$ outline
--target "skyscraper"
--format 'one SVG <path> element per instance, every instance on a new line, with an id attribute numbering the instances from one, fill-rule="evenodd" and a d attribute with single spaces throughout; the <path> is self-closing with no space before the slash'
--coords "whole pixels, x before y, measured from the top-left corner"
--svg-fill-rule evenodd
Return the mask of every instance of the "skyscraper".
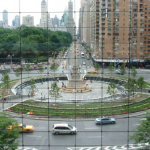
<path id="1" fill-rule="evenodd" d="M 55 26 L 59 27 L 59 22 L 60 22 L 58 17 L 56 16 L 58 15 L 55 15 L 54 20 Z"/>
<path id="2" fill-rule="evenodd" d="M 20 27 L 20 16 L 18 15 L 17 14 L 12 22 L 12 26 L 16 27 Z"/>
<path id="3" fill-rule="evenodd" d="M 34 17 L 29 15 L 25 16 L 23 16 L 23 24 L 27 26 L 34 26 Z"/>
<path id="4" fill-rule="evenodd" d="M 68 3 L 68 12 L 67 25 L 67 30 L 70 34 L 71 32 L 71 35 L 73 35 L 74 29 L 73 30 L 74 25 L 73 12 L 73 4 L 72 0 L 70 0 Z"/>
<path id="5" fill-rule="evenodd" d="M 47 25 L 48 21 L 48 11 L 47 4 L 45 0 L 42 0 L 41 5 L 41 19 L 40 26 L 45 28 L 45 27 L 49 26 Z"/>
<path id="6" fill-rule="evenodd" d="M 4 26 L 8 26 L 8 13 L 5 9 L 3 12 L 3 24 Z"/>

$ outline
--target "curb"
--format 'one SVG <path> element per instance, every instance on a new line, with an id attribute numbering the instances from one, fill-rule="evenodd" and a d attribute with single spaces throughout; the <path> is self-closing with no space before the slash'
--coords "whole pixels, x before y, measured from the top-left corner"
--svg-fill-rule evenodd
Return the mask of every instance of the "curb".
<path id="1" fill-rule="evenodd" d="M 73 121 L 74 120 L 78 121 L 83 120 L 95 120 L 96 117 L 91 117 L 87 118 L 81 117 L 73 118 L 69 117 L 71 118 L 67 117 L 53 117 L 49 116 L 51 117 L 42 116 L 38 116 L 31 114 L 33 115 L 27 114 L 20 114 L 12 112 L 5 110 L 5 112 L 6 112 L 12 116 L 14 117 L 23 118 L 31 119 L 36 120 L 47 120 L 45 121 L 50 120 L 67 120 L 69 119 Z M 118 119 L 127 118 L 129 118 L 143 115 L 147 112 L 144 111 L 139 112 L 126 114 L 117 115 L 109 116 L 110 117 L 114 117 Z M 150 111 L 150 109 L 146 110 L 149 111 Z M 97 117 L 99 117 L 98 115 Z"/>

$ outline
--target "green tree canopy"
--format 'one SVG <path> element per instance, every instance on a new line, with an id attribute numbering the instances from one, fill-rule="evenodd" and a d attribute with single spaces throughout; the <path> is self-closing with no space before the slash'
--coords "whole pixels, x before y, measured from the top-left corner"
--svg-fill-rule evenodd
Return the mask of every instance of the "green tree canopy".
<path id="1" fill-rule="evenodd" d="M 100 69 L 100 65 L 97 63 L 95 63 L 94 67 L 96 71 L 99 71 Z"/>
<path id="2" fill-rule="evenodd" d="M 136 67 L 132 67 L 131 71 L 131 75 L 133 76 L 134 79 L 137 75 L 137 72 Z"/>
<path id="3" fill-rule="evenodd" d="M 115 96 L 117 93 L 115 84 L 112 82 L 110 82 L 108 86 L 107 93 L 110 95 Z"/>
<path id="4" fill-rule="evenodd" d="M 31 91 L 34 93 L 38 91 L 35 80 L 32 78 L 31 77 L 30 83 Z"/>
<path id="5" fill-rule="evenodd" d="M 146 114 L 146 118 L 142 120 L 140 120 L 140 125 L 136 127 L 138 128 L 134 129 L 133 135 L 130 136 L 130 140 L 132 140 L 137 144 L 141 143 L 145 143 L 149 144 L 149 146 L 145 147 L 145 149 L 143 150 L 148 150 L 150 149 L 150 112 L 147 111 Z"/>
<path id="6" fill-rule="evenodd" d="M 61 96 L 59 90 L 59 88 L 56 82 L 55 82 L 51 84 L 51 88 L 49 92 L 51 97 L 51 98 L 55 98 L 55 102 L 56 104 L 56 99 L 60 98 Z"/>
<path id="7" fill-rule="evenodd" d="M 145 82 L 143 77 L 139 77 L 137 81 L 138 88 L 141 89 L 141 93 L 142 95 L 142 91 L 145 87 Z"/>
<path id="8" fill-rule="evenodd" d="M 5 70 L 2 74 L 1 81 L 2 81 L 2 85 L 5 92 L 6 89 L 8 93 L 8 89 L 10 88 L 10 78 L 7 72 Z"/>
<path id="9" fill-rule="evenodd" d="M 19 137 L 19 132 L 15 131 L 7 131 L 7 127 L 14 124 L 17 124 L 17 121 L 7 114 L 3 112 L 0 112 L 0 150 L 4 150 L 6 146 L 8 148 L 6 149 L 15 150 L 16 150 L 18 146 L 18 140 L 17 140 Z"/>
<path id="10" fill-rule="evenodd" d="M 112 76 L 112 74 L 113 70 L 114 72 L 114 67 L 112 62 L 111 62 L 108 67 L 108 69 Z"/>
<path id="11" fill-rule="evenodd" d="M 124 75 L 126 73 L 125 64 L 123 63 L 120 67 L 121 74 Z"/>

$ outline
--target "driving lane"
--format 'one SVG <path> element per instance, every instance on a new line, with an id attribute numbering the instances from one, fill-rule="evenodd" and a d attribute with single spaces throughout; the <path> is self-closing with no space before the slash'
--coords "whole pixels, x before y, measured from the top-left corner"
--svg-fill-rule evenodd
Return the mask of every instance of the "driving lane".
<path id="1" fill-rule="evenodd" d="M 140 117 L 123 118 L 117 119 L 116 118 L 117 122 L 116 124 L 104 125 L 96 125 L 94 121 L 95 119 L 96 118 L 90 119 L 84 119 L 80 120 L 70 119 L 55 119 L 49 118 L 49 120 L 32 120 L 24 118 L 15 118 L 19 121 L 17 122 L 22 122 L 22 120 L 24 124 L 34 125 L 35 129 L 33 133 L 20 133 L 20 141 L 19 145 L 20 147 L 24 145 L 28 147 L 32 147 L 36 148 L 40 150 L 48 150 L 50 147 L 50 150 L 58 150 L 62 148 L 62 150 L 66 150 L 70 147 L 94 147 L 105 146 L 103 147 L 109 146 L 113 147 L 114 146 L 122 146 L 126 144 L 130 144 L 126 141 L 128 141 L 128 137 L 133 133 L 133 129 L 139 124 L 139 120 L 140 120 L 145 116 L 138 116 Z M 71 125 L 76 126 L 78 131 L 76 135 L 67 135 L 69 134 L 61 135 L 56 135 L 52 134 L 51 130 L 54 123 L 62 123 L 66 122 L 70 124 Z"/>

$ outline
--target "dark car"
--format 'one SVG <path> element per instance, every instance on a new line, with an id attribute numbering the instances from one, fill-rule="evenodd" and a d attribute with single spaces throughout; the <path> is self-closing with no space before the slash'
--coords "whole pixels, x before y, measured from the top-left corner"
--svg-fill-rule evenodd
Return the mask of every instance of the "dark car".
<path id="1" fill-rule="evenodd" d="M 115 118 L 103 117 L 99 117 L 101 118 L 96 118 L 95 121 L 96 124 L 102 124 L 100 125 L 105 124 L 115 124 L 116 122 Z"/>

